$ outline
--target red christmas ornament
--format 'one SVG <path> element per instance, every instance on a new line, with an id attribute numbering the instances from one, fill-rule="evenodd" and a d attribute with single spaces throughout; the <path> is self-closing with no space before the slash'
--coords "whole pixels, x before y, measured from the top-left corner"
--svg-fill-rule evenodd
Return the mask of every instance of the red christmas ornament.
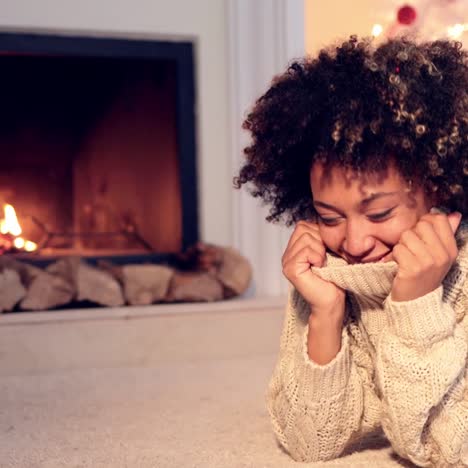
<path id="1" fill-rule="evenodd" d="M 399 23 L 405 25 L 410 25 L 416 20 L 417 14 L 415 8 L 409 5 L 405 5 L 398 9 L 397 18 Z"/>

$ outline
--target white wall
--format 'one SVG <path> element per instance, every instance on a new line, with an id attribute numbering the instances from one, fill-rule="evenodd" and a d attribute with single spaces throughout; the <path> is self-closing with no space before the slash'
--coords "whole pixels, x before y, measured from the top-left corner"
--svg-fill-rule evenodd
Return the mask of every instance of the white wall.
<path id="1" fill-rule="evenodd" d="M 241 124 L 257 98 L 267 90 L 274 75 L 284 72 L 291 59 L 304 55 L 304 0 L 228 0 L 229 60 L 229 78 L 231 120 L 231 141 L 230 148 L 234 173 L 244 161 L 242 151 L 251 136 L 241 130 Z M 270 207 L 263 207 L 259 199 L 255 199 L 244 189 L 233 197 L 233 218 L 234 244 L 251 262 L 254 274 L 252 288 L 248 293 L 258 297 L 267 296 L 285 296 L 289 285 L 282 274 L 281 258 L 293 229 L 264 221 Z"/>
<path id="2" fill-rule="evenodd" d="M 194 40 L 196 44 L 196 68 L 198 121 L 197 137 L 198 149 L 200 232 L 202 240 L 221 245 L 232 245 L 232 213 L 231 162 L 228 153 L 228 110 L 227 97 L 226 20 L 224 0 L 65 0 L 0 0 L 0 30 L 7 31 L 38 32 L 152 39 Z"/>
<path id="3" fill-rule="evenodd" d="M 333 43 L 338 39 L 345 39 L 354 34 L 364 37 L 371 35 L 373 25 L 383 20 L 382 12 L 393 12 L 393 10 L 388 4 L 387 0 L 379 2 L 372 0 L 355 0 L 351 1 L 343 0 L 305 0 L 305 40 L 307 53 L 314 54 L 321 48 Z"/>

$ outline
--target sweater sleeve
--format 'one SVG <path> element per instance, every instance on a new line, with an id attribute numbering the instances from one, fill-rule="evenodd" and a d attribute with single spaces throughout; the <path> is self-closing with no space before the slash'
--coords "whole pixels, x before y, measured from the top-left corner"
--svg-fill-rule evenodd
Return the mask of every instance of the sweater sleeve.
<path id="1" fill-rule="evenodd" d="M 292 288 L 290 295 L 281 337 L 279 357 L 266 393 L 267 405 L 278 441 L 294 460 L 306 462 L 321 461 L 338 458 L 347 445 L 366 432 L 371 432 L 380 426 L 380 403 L 374 391 L 367 369 L 354 363 L 350 342 L 351 338 L 346 328 L 343 329 L 341 349 L 335 358 L 327 365 L 319 365 L 310 360 L 307 351 L 307 339 L 308 329 L 307 320 L 303 318 L 305 308 L 303 298 Z"/>
<path id="2" fill-rule="evenodd" d="M 419 466 L 468 466 L 468 434 L 467 345 L 468 318 L 466 314 L 468 306 L 468 282 L 465 281 L 461 294 L 454 306 L 443 300 L 443 287 L 415 300 L 406 302 L 393 302 L 389 297 L 384 306 L 389 318 L 386 332 L 382 333 L 377 348 L 377 376 L 382 395 L 382 426 L 393 447 L 400 455 L 409 459 Z"/>

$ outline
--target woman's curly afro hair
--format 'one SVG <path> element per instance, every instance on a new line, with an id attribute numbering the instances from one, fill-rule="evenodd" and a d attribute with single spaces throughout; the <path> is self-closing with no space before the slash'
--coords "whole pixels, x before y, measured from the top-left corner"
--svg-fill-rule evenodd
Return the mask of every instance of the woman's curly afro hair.
<path id="1" fill-rule="evenodd" d="M 391 39 L 375 48 L 371 39 L 360 40 L 353 36 L 338 47 L 321 50 L 317 58 L 306 58 L 292 63 L 286 72 L 276 77 L 267 92 L 258 99 L 242 125 L 252 136 L 252 143 L 244 149 L 246 160 L 234 182 L 235 189 L 251 182 L 249 192 L 272 206 L 267 221 L 276 222 L 283 219 L 288 226 L 302 219 L 312 219 L 315 214 L 309 182 L 310 165 L 319 160 L 327 167 L 337 164 L 361 172 L 370 172 L 387 169 L 390 159 L 406 180 L 422 184 L 427 194 L 434 196 L 438 206 L 449 211 L 458 210 L 465 216 L 467 211 L 468 147 L 468 93 L 467 53 L 458 42 L 445 40 L 423 43 L 417 43 L 407 38 Z"/>

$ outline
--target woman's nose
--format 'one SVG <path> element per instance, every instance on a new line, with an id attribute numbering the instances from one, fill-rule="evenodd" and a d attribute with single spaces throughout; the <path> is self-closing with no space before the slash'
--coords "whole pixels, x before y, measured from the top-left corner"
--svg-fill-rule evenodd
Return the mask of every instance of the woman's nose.
<path id="1" fill-rule="evenodd" d="M 374 248 L 375 244 L 375 240 L 371 234 L 371 233 L 366 230 L 364 226 L 354 225 L 349 223 L 347 227 L 346 234 L 343 244 L 343 248 L 347 254 L 353 257 L 365 257 Z"/>

